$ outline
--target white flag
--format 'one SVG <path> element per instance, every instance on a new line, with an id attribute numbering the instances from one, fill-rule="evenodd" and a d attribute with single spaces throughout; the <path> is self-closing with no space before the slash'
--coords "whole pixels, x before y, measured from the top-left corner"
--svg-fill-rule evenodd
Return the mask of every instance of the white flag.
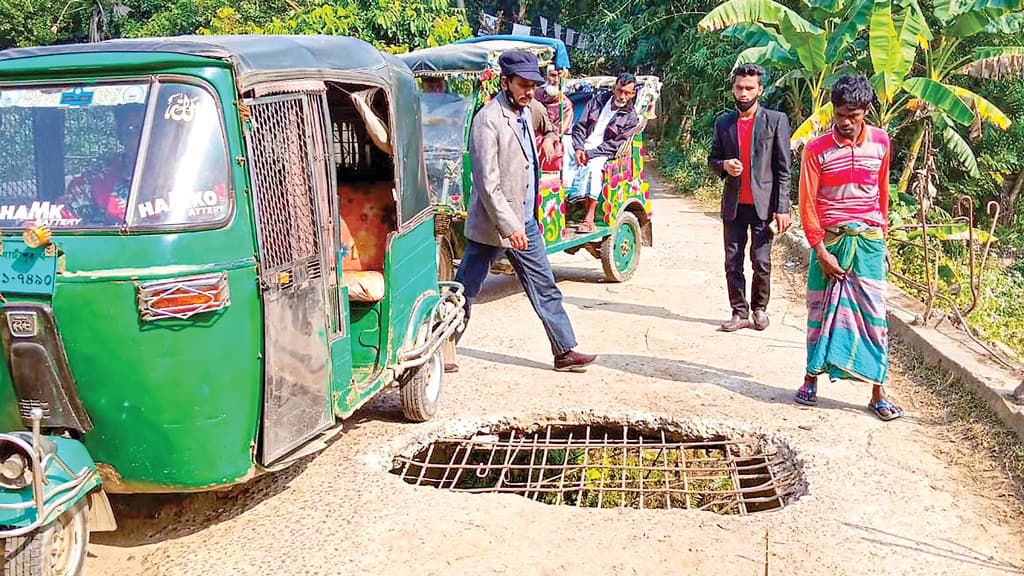
<path id="1" fill-rule="evenodd" d="M 566 33 L 565 42 L 566 45 L 573 45 L 574 39 L 576 33 L 574 29 L 568 28 Z"/>
<path id="2" fill-rule="evenodd" d="M 556 23 L 553 24 L 554 37 L 557 38 L 561 38 L 562 34 L 561 33 L 561 28 L 560 24 Z"/>
<path id="3" fill-rule="evenodd" d="M 531 26 L 527 25 L 513 23 L 512 33 L 513 35 L 524 36 L 531 36 Z"/>
<path id="4" fill-rule="evenodd" d="M 542 36 L 547 36 L 548 24 L 548 20 L 544 17 L 540 17 L 540 25 L 542 33 Z"/>
<path id="5" fill-rule="evenodd" d="M 586 49 L 587 45 L 587 38 L 584 36 L 580 36 L 580 37 L 577 44 L 577 48 L 582 51 Z"/>

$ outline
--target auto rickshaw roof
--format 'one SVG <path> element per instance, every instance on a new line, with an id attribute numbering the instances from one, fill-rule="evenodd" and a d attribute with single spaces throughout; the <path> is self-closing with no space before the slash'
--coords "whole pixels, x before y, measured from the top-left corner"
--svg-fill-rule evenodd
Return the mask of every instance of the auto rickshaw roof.
<path id="1" fill-rule="evenodd" d="M 571 65 L 566 47 L 563 41 L 555 38 L 515 35 L 491 35 L 487 36 L 469 38 L 455 42 L 455 44 L 483 44 L 488 45 L 493 44 L 497 45 L 501 42 L 508 42 L 514 45 L 520 44 L 525 45 L 546 45 L 551 47 L 555 51 L 553 62 L 556 68 L 563 69 L 569 69 Z"/>
<path id="2" fill-rule="evenodd" d="M 0 71 L 15 71 L 18 67 L 17 61 L 21 59 L 48 56 L 88 53 L 147 53 L 158 52 L 210 58 L 228 62 L 233 66 L 239 86 L 244 88 L 262 79 L 282 76 L 315 78 L 329 76 L 326 72 L 349 71 L 378 76 L 390 82 L 392 77 L 390 67 L 401 66 L 396 59 L 379 51 L 369 43 L 355 38 L 338 36 L 292 35 L 228 35 L 224 36 L 185 36 L 158 38 L 117 39 L 85 44 L 72 44 L 0 50 Z"/>
<path id="3" fill-rule="evenodd" d="M 476 75 L 488 70 L 498 71 L 498 58 L 503 52 L 511 50 L 525 50 L 536 54 L 542 67 L 551 64 L 561 68 L 569 68 L 569 59 L 563 43 L 559 40 L 539 37 L 503 35 L 474 38 L 443 46 L 418 50 L 397 56 L 410 67 L 416 76 L 427 75 L 452 76 L 457 75 Z"/>

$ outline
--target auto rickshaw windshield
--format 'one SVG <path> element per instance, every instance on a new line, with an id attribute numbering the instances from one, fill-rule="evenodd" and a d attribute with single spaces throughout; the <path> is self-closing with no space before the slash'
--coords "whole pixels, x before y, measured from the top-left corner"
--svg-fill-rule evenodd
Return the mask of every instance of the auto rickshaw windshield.
<path id="1" fill-rule="evenodd" d="M 198 85 L 156 80 L 89 85 L 0 87 L 0 138 L 5 144 L 0 150 L 0 228 L 19 228 L 29 224 L 45 224 L 56 230 L 146 228 L 173 228 L 216 225 L 229 219 L 233 205 L 225 132 L 215 94 Z"/>
<path id="2" fill-rule="evenodd" d="M 421 79 L 421 104 L 423 131 L 424 156 L 432 197 L 435 202 L 442 202 L 451 197 L 458 198 L 461 194 L 462 180 L 461 169 L 467 122 L 473 100 L 472 96 L 463 94 L 459 87 L 450 85 L 445 79 L 428 77 Z"/>

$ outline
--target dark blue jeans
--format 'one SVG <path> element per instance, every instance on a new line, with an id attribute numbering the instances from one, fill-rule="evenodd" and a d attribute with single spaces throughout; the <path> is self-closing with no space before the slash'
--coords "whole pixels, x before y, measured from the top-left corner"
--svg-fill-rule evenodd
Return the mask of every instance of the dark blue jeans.
<path id="1" fill-rule="evenodd" d="M 544 246 L 537 221 L 530 221 L 525 224 L 529 244 L 526 250 L 509 249 L 478 243 L 467 239 L 463 256 L 455 279 L 465 287 L 466 303 L 466 321 L 468 325 L 472 305 L 493 263 L 507 250 L 508 257 L 525 292 L 546 331 L 554 355 L 558 356 L 575 348 L 577 344 L 571 324 L 562 304 L 562 295 L 556 284 Z"/>

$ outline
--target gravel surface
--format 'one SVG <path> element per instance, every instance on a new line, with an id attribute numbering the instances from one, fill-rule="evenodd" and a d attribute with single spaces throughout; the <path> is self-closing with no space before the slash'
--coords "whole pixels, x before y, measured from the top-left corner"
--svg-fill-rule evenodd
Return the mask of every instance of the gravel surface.
<path id="1" fill-rule="evenodd" d="M 441 413 L 435 421 L 414 425 L 402 421 L 395 392 L 387 392 L 348 422 L 346 431 L 324 452 L 290 469 L 227 492 L 182 496 L 118 497 L 114 502 L 121 526 L 119 532 L 93 535 L 87 574 L 205 575 L 294 574 L 484 575 L 641 574 L 764 575 L 767 533 L 771 574 L 999 575 L 1020 573 L 1024 562 L 1024 521 L 1007 513 L 1006 499 L 988 496 L 969 470 L 947 457 L 950 440 L 936 434 L 928 418 L 914 412 L 913 385 L 897 382 L 892 394 L 911 410 L 904 419 L 884 424 L 868 412 L 869 387 L 852 383 L 820 384 L 818 408 L 799 407 L 790 400 L 803 375 L 805 315 L 799 278 L 787 278 L 785 259 L 776 254 L 770 329 L 724 334 L 715 329 L 729 314 L 724 278 L 721 225 L 716 216 L 655 185 L 655 247 L 644 249 L 638 274 L 627 284 L 604 284 L 599 263 L 584 252 L 551 258 L 583 351 L 600 353 L 599 363 L 584 374 L 555 373 L 544 331 L 513 276 L 491 276 L 460 349 L 461 372 L 446 377 Z M 644 420 L 663 418 L 709 429 L 749 430 L 784 437 L 804 462 L 809 494 L 781 511 L 735 518 L 694 511 L 580 509 L 547 506 L 512 495 L 469 495 L 409 486 L 387 471 L 394 456 L 442 434 L 470 432 L 490 422 L 599 421 L 605 418 Z"/>

